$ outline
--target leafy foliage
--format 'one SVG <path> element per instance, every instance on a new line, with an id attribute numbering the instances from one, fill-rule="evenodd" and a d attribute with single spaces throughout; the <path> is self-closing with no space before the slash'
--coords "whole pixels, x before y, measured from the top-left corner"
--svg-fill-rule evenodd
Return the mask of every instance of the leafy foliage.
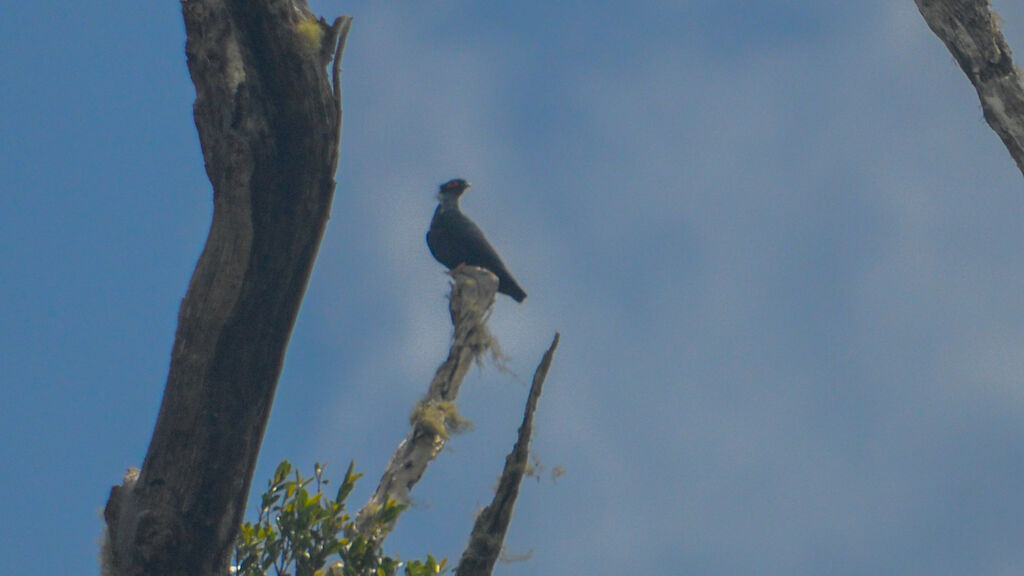
<path id="1" fill-rule="evenodd" d="M 442 573 L 447 560 L 436 561 L 429 553 L 426 560 L 415 560 L 405 564 L 396 558 L 383 555 L 373 540 L 380 528 L 398 516 L 404 508 L 392 500 L 376 512 L 366 535 L 356 532 L 354 521 L 345 510 L 345 501 L 362 475 L 354 472 L 354 465 L 350 464 L 333 500 L 324 492 L 329 482 L 320 463 L 315 464 L 313 478 L 306 478 L 286 460 L 277 467 L 262 498 L 256 523 L 247 522 L 242 525 L 235 549 L 235 573 L 243 576 L 395 576 L 403 565 L 405 576 L 427 576 Z M 339 558 L 328 566 L 328 561 L 335 555 Z M 315 481 L 315 493 L 309 490 Z"/>

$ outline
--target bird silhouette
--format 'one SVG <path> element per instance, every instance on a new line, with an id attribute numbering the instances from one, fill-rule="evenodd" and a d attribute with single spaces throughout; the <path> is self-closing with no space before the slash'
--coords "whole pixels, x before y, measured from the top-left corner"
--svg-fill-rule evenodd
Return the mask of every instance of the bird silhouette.
<path id="1" fill-rule="evenodd" d="M 477 266 L 488 270 L 497 276 L 499 280 L 498 292 L 508 295 L 517 302 L 522 302 L 526 295 L 478 226 L 460 211 L 459 198 L 472 185 L 464 179 L 453 179 L 441 185 L 438 195 L 439 203 L 434 213 L 426 238 L 428 246 L 435 259 L 451 270 L 461 265 Z"/>

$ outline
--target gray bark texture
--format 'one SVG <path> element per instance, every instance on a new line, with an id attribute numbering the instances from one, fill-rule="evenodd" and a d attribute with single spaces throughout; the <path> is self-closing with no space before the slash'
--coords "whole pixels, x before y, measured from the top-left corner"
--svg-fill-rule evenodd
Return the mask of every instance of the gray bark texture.
<path id="1" fill-rule="evenodd" d="M 1020 170 L 1024 173 L 1024 87 L 1019 69 L 1013 63 L 1011 51 L 999 28 L 998 19 L 991 10 L 988 0 L 915 0 L 920 12 L 931 29 L 944 43 L 975 88 L 979 96 L 985 119 L 1002 140 Z"/>
<path id="2" fill-rule="evenodd" d="M 376 522 L 377 515 L 390 500 L 401 507 L 409 504 L 411 490 L 422 477 L 429 465 L 446 445 L 450 432 L 457 428 L 461 421 L 454 404 L 465 376 L 471 366 L 496 344 L 486 325 L 487 316 L 494 303 L 499 279 L 486 269 L 470 266 L 460 266 L 451 272 L 454 282 L 449 299 L 449 309 L 454 331 L 448 357 L 437 370 L 426 395 L 418 404 L 413 414 L 410 432 L 396 449 L 387 466 L 373 496 L 357 515 L 358 528 L 378 545 L 393 527 L 394 521 L 380 525 Z"/>
<path id="3" fill-rule="evenodd" d="M 180 309 L 169 373 L 153 436 L 140 472 L 112 489 L 104 514 L 108 532 L 103 554 L 104 574 L 206 576 L 226 574 L 288 343 L 328 218 L 334 191 L 341 123 L 339 61 L 351 20 L 345 16 L 330 24 L 315 18 L 303 0 L 183 0 L 187 64 L 196 89 L 194 115 L 207 172 L 213 187 L 213 218 L 208 238 Z"/>

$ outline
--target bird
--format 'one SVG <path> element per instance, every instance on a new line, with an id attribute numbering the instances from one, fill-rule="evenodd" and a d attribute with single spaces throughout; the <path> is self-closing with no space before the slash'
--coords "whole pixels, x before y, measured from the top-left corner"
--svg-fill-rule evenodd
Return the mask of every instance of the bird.
<path id="1" fill-rule="evenodd" d="M 498 292 L 505 294 L 521 304 L 527 295 L 512 275 L 478 226 L 460 211 L 459 201 L 461 196 L 472 185 L 464 179 L 456 178 L 441 185 L 437 197 L 439 203 L 434 213 L 426 237 L 428 248 L 436 260 L 451 270 L 463 265 L 477 266 L 492 272 L 499 280 Z"/>

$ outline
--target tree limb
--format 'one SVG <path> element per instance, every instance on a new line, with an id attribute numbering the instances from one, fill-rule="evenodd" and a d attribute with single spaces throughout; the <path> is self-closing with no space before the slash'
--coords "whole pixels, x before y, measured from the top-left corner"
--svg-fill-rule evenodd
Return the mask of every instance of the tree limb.
<path id="1" fill-rule="evenodd" d="M 489 576 L 499 556 L 509 525 L 521 482 L 527 469 L 534 414 L 549 369 L 561 336 L 556 332 L 552 343 L 535 372 L 516 444 L 507 457 L 505 467 L 492 502 L 478 516 L 471 534 L 469 542 L 455 571 L 458 576 Z"/>
<path id="2" fill-rule="evenodd" d="M 197 92 L 194 114 L 207 172 L 213 186 L 214 211 L 210 232 L 181 306 L 168 377 L 152 440 L 138 478 L 112 490 L 105 512 L 109 538 L 105 574 L 210 576 L 224 572 L 238 530 L 288 342 L 330 212 L 340 136 L 340 83 L 331 87 L 326 68 L 332 56 L 339 58 L 350 21 L 344 17 L 331 26 L 314 18 L 303 0 L 182 0 L 188 67 Z"/>
<path id="3" fill-rule="evenodd" d="M 991 11 L 988 0 L 915 0 L 920 12 L 931 29 L 944 43 L 974 86 L 979 96 L 985 119 L 1002 140 L 1020 170 L 1024 173 L 1024 87 L 1019 69 L 1013 63 L 1011 50 L 999 28 L 996 15 Z"/>
<path id="4" fill-rule="evenodd" d="M 393 528 L 394 521 L 381 526 L 375 522 L 377 515 L 390 500 L 400 505 L 408 505 L 410 491 L 444 447 L 449 435 L 448 431 L 461 422 L 453 405 L 465 376 L 473 363 L 495 344 L 486 326 L 487 314 L 493 305 L 498 285 L 498 278 L 486 269 L 470 266 L 462 266 L 452 271 L 454 282 L 449 300 L 449 309 L 454 331 L 448 358 L 437 370 L 426 395 L 419 403 L 413 414 L 412 427 L 407 436 L 398 446 L 387 466 L 375 493 L 357 515 L 358 529 L 378 545 L 386 534 Z M 378 533 L 368 535 L 371 527 Z"/>

